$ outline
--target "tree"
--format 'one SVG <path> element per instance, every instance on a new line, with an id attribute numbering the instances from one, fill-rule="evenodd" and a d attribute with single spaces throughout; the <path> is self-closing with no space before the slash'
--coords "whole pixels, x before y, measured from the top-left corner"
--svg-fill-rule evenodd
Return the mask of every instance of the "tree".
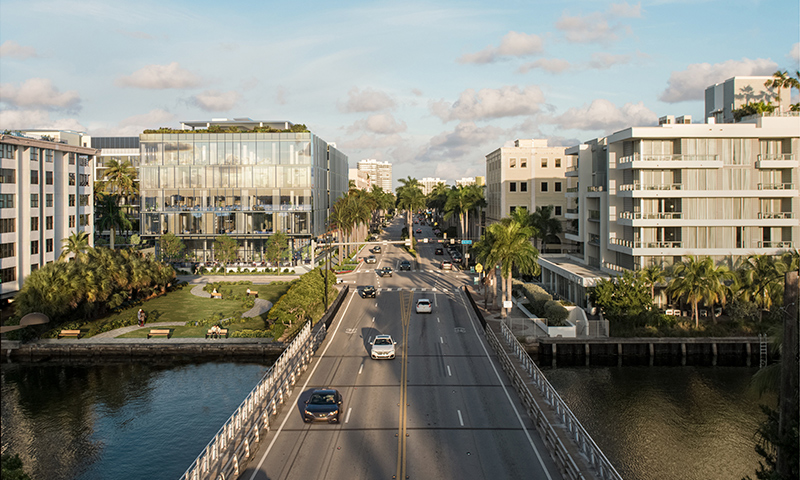
<path id="1" fill-rule="evenodd" d="M 83 231 L 74 232 L 68 237 L 61 240 L 65 243 L 62 247 L 62 252 L 59 258 L 59 261 L 65 261 L 72 254 L 76 260 L 80 260 L 84 256 L 85 252 L 91 248 L 89 241 L 89 236 L 87 232 Z"/>
<path id="2" fill-rule="evenodd" d="M 274 265 L 278 265 L 279 263 L 285 256 L 289 247 L 288 237 L 283 231 L 277 231 L 267 239 L 265 250 L 265 254 L 267 261 Z"/>
<path id="3" fill-rule="evenodd" d="M 609 279 L 602 279 L 589 291 L 591 303 L 598 306 L 606 317 L 612 322 L 642 323 L 640 320 L 647 311 L 651 310 L 653 305 L 652 296 L 649 291 L 648 285 L 630 271 L 626 271 L 623 275 Z"/>
<path id="4" fill-rule="evenodd" d="M 673 266 L 673 277 L 668 286 L 668 292 L 672 295 L 686 300 L 692 307 L 692 315 L 695 319 L 695 327 L 699 329 L 699 315 L 698 304 L 702 301 L 710 302 L 712 309 L 715 302 L 724 302 L 725 290 L 723 283 L 726 280 L 733 280 L 733 276 L 726 266 L 715 267 L 711 258 L 698 259 L 693 256 L 688 256 L 686 260 Z"/>
<path id="5" fill-rule="evenodd" d="M 538 252 L 530 241 L 535 231 L 529 226 L 525 225 L 514 219 L 506 217 L 501 222 L 490 225 L 487 231 L 487 237 L 490 237 L 489 243 L 493 246 L 488 259 L 491 265 L 500 264 L 502 277 L 505 281 L 501 282 L 504 301 L 511 301 L 512 275 L 514 269 L 524 274 L 535 274 L 538 266 L 537 262 Z M 503 318 L 507 317 L 507 312 L 504 307 L 500 312 Z"/>
<path id="6" fill-rule="evenodd" d="M 110 247 L 113 251 L 115 244 L 115 236 L 118 228 L 130 229 L 132 225 L 125 214 L 118 205 L 115 195 L 102 195 L 99 201 L 97 212 L 96 225 L 99 231 L 110 230 Z"/>
<path id="7" fill-rule="evenodd" d="M 655 285 L 667 282 L 666 281 L 666 274 L 661 264 L 654 263 L 649 266 L 640 270 L 638 273 L 639 280 L 650 287 L 650 295 L 653 302 L 655 299 Z"/>
<path id="8" fill-rule="evenodd" d="M 769 88 L 777 88 L 777 92 L 774 99 L 778 102 L 778 107 L 779 111 L 782 111 L 781 106 L 781 91 L 784 87 L 790 89 L 795 88 L 800 89 L 800 80 L 791 77 L 787 71 L 781 71 L 779 70 L 773 73 L 773 76 L 770 80 L 766 81 L 764 85 Z M 800 77 L 800 72 L 798 72 L 798 77 Z"/>
<path id="9" fill-rule="evenodd" d="M 558 240 L 557 234 L 561 233 L 563 228 L 560 220 L 552 216 L 553 206 L 544 206 L 542 207 L 537 207 L 535 212 L 530 214 L 530 223 L 536 230 L 535 237 L 540 240 L 541 251 L 545 253 L 547 240 Z"/>
<path id="10" fill-rule="evenodd" d="M 397 190 L 397 207 L 406 210 L 407 214 L 407 225 L 409 237 L 413 245 L 413 228 L 412 213 L 419 209 L 424 208 L 425 204 L 425 196 L 422 192 L 420 186 L 419 181 L 409 176 L 407 179 L 400 179 L 399 181 L 402 185 Z"/>
<path id="11" fill-rule="evenodd" d="M 166 233 L 160 237 L 159 242 L 161 257 L 166 260 L 175 260 L 183 258 L 183 254 L 186 247 L 179 237 L 172 233 Z"/>
<path id="12" fill-rule="evenodd" d="M 769 311 L 776 299 L 780 304 L 783 293 L 783 278 L 786 271 L 787 264 L 769 255 L 754 255 L 749 256 L 743 266 L 738 272 L 742 286 L 741 294 L 745 299 L 754 301 L 760 308 L 759 319 L 763 319 L 763 310 Z"/>
<path id="13" fill-rule="evenodd" d="M 223 235 L 218 237 L 214 242 L 214 255 L 216 259 L 224 264 L 230 263 L 237 259 L 238 255 L 239 246 L 237 241 L 228 235 Z"/>

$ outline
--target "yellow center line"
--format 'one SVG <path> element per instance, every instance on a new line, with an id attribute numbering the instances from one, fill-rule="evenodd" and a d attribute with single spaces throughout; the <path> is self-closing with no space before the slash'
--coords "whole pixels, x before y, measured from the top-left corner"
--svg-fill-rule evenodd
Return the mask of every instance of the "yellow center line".
<path id="1" fill-rule="evenodd" d="M 400 479 L 405 479 L 406 475 L 406 460 L 407 406 L 408 401 L 407 386 L 407 364 L 408 338 L 410 319 L 413 302 L 413 293 L 409 292 L 400 292 L 400 300 L 401 320 L 403 329 L 402 340 L 402 346 L 400 350 L 401 371 L 400 386 L 400 401 L 398 437 L 398 455 L 396 475 L 395 478 Z"/>

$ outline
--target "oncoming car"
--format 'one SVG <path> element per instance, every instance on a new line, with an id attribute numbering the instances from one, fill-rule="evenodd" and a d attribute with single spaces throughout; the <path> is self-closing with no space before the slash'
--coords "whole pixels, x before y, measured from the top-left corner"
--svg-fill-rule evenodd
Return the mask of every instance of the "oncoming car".
<path id="1" fill-rule="evenodd" d="M 371 344 L 371 359 L 395 359 L 395 347 L 396 343 L 390 335 L 377 335 Z"/>
<path id="2" fill-rule="evenodd" d="M 408 260 L 404 260 L 400 262 L 399 269 L 401 271 L 405 270 L 406 271 L 411 271 L 411 264 Z"/>
<path id="3" fill-rule="evenodd" d="M 391 277 L 392 277 L 393 271 L 391 267 L 384 267 L 380 269 L 377 269 L 377 274 L 382 277 L 386 276 Z"/>
<path id="4" fill-rule="evenodd" d="M 419 299 L 416 305 L 416 313 L 432 313 L 432 305 L 430 299 Z"/>
<path id="5" fill-rule="evenodd" d="M 304 422 L 309 423 L 316 421 L 327 421 L 330 423 L 338 423 L 342 402 L 342 397 L 338 390 L 332 389 L 317 389 L 312 392 L 310 398 L 305 402 L 304 415 Z"/>
<path id="6" fill-rule="evenodd" d="M 376 290 L 374 286 L 370 285 L 368 285 L 360 289 L 360 294 L 362 298 L 375 298 L 376 296 Z"/>
<path id="7" fill-rule="evenodd" d="M 370 256 L 366 257 L 366 263 L 369 264 L 373 264 L 377 262 L 377 257 L 376 259 L 375 255 L 368 255 Z"/>

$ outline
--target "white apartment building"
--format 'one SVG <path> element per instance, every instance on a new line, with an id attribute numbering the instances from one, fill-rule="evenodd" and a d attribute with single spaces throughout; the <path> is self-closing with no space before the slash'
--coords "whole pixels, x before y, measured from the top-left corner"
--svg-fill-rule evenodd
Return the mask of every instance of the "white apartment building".
<path id="1" fill-rule="evenodd" d="M 76 132 L 40 131 L 30 131 L 17 134 L 0 134 L 0 300 L 7 301 L 21 289 L 25 277 L 42 265 L 55 261 L 61 254 L 62 240 L 79 231 L 86 231 L 93 246 L 93 200 L 92 171 L 97 150 L 81 146 L 82 135 Z M 35 135 L 48 139 L 33 138 L 24 134 Z"/>
<path id="2" fill-rule="evenodd" d="M 371 190 L 371 183 L 367 172 L 361 170 L 350 168 L 348 172 L 348 176 L 349 182 L 353 183 L 356 189 L 367 191 Z"/>
<path id="3" fill-rule="evenodd" d="M 374 185 L 380 186 L 385 192 L 393 192 L 392 183 L 392 164 L 388 162 L 382 162 L 375 159 L 365 159 L 357 162 L 357 169 L 362 172 L 366 172 L 369 183 L 369 190 Z"/>
<path id="4" fill-rule="evenodd" d="M 760 102 L 777 104 L 779 111 L 788 111 L 791 103 L 791 93 L 789 88 L 783 89 L 779 92 L 775 89 L 766 87 L 765 83 L 773 80 L 773 77 L 765 76 L 737 76 L 720 83 L 709 86 L 705 91 L 705 116 L 708 123 L 734 123 L 733 110 L 740 108 L 746 104 Z M 781 98 L 778 105 L 776 96 Z"/>
<path id="5" fill-rule="evenodd" d="M 546 139 L 516 139 L 512 146 L 502 147 L 486 155 L 486 225 L 498 222 L 518 208 L 524 208 L 531 212 L 535 211 L 537 207 L 553 206 L 553 217 L 565 221 L 568 204 L 565 195 L 567 184 L 565 176 L 568 162 L 564 147 L 549 147 Z M 557 244 L 548 242 L 548 248 L 561 248 Z M 564 235 L 560 234 L 559 241 L 564 244 Z"/>
<path id="6" fill-rule="evenodd" d="M 577 207 L 568 211 L 568 217 L 573 223 L 566 236 L 582 245 L 579 255 L 540 258 L 544 285 L 551 291 L 581 306 L 586 306 L 586 288 L 593 286 L 597 280 L 627 270 L 635 270 L 654 264 L 669 266 L 688 256 L 710 257 L 716 262 L 735 262 L 738 258 L 754 254 L 776 255 L 800 246 L 800 195 L 798 171 L 800 147 L 800 117 L 784 115 L 751 116 L 737 123 L 690 124 L 665 122 L 655 127 L 633 127 L 566 149 L 572 162 L 566 174 L 569 181 L 567 196 Z"/>
<path id="7" fill-rule="evenodd" d="M 446 184 L 446 180 L 440 178 L 426 177 L 419 180 L 419 181 L 423 194 L 428 195 L 439 183 Z"/>
<path id="8" fill-rule="evenodd" d="M 485 177 L 481 176 L 474 177 L 463 177 L 459 180 L 456 180 L 456 186 L 465 186 L 472 185 L 485 186 Z"/>

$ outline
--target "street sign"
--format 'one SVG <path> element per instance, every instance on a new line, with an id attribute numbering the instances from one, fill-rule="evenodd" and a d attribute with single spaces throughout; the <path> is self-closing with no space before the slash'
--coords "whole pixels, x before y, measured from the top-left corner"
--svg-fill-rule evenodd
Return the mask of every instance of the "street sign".
<path id="1" fill-rule="evenodd" d="M 474 242 L 471 240 L 461 240 L 461 244 L 464 245 L 470 245 Z"/>
<path id="2" fill-rule="evenodd" d="M 465 259 L 469 259 L 470 258 L 470 254 L 468 253 L 467 252 L 464 256 Z"/>
<path id="3" fill-rule="evenodd" d="M 479 273 L 481 273 L 483 271 L 483 267 L 482 264 L 478 263 L 475 266 L 475 271 Z"/>
<path id="4" fill-rule="evenodd" d="M 503 304 L 503 308 L 508 309 L 514 308 L 513 307 L 513 305 L 512 301 L 504 301 Z"/>

